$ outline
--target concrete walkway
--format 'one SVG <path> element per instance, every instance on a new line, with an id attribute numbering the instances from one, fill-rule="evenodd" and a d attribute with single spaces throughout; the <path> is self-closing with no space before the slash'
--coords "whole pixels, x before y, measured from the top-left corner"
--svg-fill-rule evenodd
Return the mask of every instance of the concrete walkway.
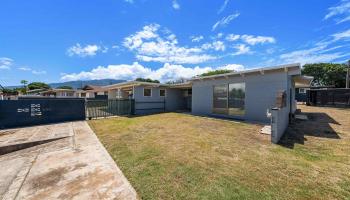
<path id="1" fill-rule="evenodd" d="M 10 153 L 5 154 L 0 156 L 0 195 L 1 199 L 107 199 L 138 199 L 137 194 L 97 138 L 85 121 L 73 122 L 16 129 L 0 130 L 0 147 L 4 147 L 24 143 L 43 140 L 49 140 L 50 142 Z"/>

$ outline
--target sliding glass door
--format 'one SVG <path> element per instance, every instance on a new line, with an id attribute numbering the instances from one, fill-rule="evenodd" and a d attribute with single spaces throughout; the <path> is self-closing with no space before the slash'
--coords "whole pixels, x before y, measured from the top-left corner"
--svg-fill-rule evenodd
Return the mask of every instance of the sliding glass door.
<path id="1" fill-rule="evenodd" d="M 215 85 L 213 89 L 213 113 L 220 114 L 228 114 L 227 110 L 228 98 L 228 90 L 227 85 Z"/>
<path id="2" fill-rule="evenodd" d="M 241 116 L 245 114 L 245 83 L 231 83 L 233 84 L 216 85 L 213 89 L 213 113 L 218 114 L 222 114 L 236 116 Z"/>
<path id="3" fill-rule="evenodd" d="M 245 83 L 233 83 L 235 84 L 230 84 L 228 85 L 229 89 L 229 95 L 228 110 L 228 114 L 230 115 L 234 115 L 241 116 L 245 114 Z"/>

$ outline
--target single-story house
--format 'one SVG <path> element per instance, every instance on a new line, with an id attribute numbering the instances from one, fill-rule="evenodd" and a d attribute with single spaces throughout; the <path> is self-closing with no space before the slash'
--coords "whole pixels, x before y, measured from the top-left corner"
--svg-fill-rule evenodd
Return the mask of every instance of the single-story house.
<path id="1" fill-rule="evenodd" d="M 51 89 L 41 92 L 40 93 L 41 96 L 48 97 L 65 98 L 74 98 L 75 96 L 75 90 L 71 89 Z"/>
<path id="2" fill-rule="evenodd" d="M 145 114 L 164 111 L 168 111 L 191 110 L 191 91 L 192 85 L 189 81 L 189 83 L 174 85 L 156 83 L 133 81 L 128 81 L 130 82 L 125 82 L 102 87 L 108 90 L 108 99 L 135 99 L 135 114 Z"/>
<path id="3" fill-rule="evenodd" d="M 310 85 L 310 79 L 306 77 L 301 76 L 301 69 L 300 64 L 290 64 L 278 66 L 255 69 L 203 77 L 196 77 L 185 83 L 172 85 L 168 84 L 152 83 L 133 81 L 115 84 L 103 87 L 108 90 L 108 99 L 125 99 L 129 98 L 135 100 L 135 110 L 136 114 L 142 114 L 164 110 L 169 111 L 187 110 L 193 114 L 198 115 L 207 115 L 221 117 L 225 117 L 267 123 L 271 121 L 268 114 L 272 108 L 278 106 L 283 107 L 283 115 L 288 124 L 289 115 L 295 112 L 296 108 L 295 95 L 295 85 Z"/>
<path id="4" fill-rule="evenodd" d="M 87 85 L 82 88 L 83 89 L 78 90 L 75 92 L 75 96 L 79 98 L 102 98 L 102 99 L 108 96 L 108 90 L 100 86 L 88 85 Z"/>

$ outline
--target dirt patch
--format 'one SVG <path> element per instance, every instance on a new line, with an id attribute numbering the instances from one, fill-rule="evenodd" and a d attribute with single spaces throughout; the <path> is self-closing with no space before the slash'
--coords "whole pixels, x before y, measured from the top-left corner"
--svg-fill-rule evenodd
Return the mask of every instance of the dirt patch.
<path id="1" fill-rule="evenodd" d="M 52 187 L 55 185 L 63 178 L 64 174 L 68 172 L 69 171 L 68 169 L 64 167 L 60 167 L 60 168 L 55 169 L 48 172 L 42 175 L 34 177 L 32 180 L 32 181 L 31 185 L 33 189 L 38 189 L 36 190 L 43 189 L 48 187 Z"/>
<path id="2" fill-rule="evenodd" d="M 0 132 L 0 136 L 9 135 L 14 133 L 18 131 L 15 130 L 9 130 L 5 131 L 2 131 Z"/>
<path id="3" fill-rule="evenodd" d="M 79 163 L 75 165 L 73 169 L 74 170 L 72 171 L 81 169 L 87 166 L 87 164 L 85 163 Z"/>
<path id="4" fill-rule="evenodd" d="M 57 198 L 62 199 L 71 199 L 75 196 L 81 192 L 81 188 L 83 188 L 88 191 L 95 191 L 97 187 L 104 184 L 105 183 L 109 182 L 113 176 L 111 173 L 103 172 L 99 169 L 95 169 L 94 171 L 90 172 L 85 175 L 77 177 L 76 179 L 69 183 L 65 186 L 65 193 L 62 194 Z M 109 195 L 105 194 L 98 193 L 100 194 L 97 194 L 96 198 L 103 199 L 107 198 L 108 196 Z M 106 193 L 109 191 L 107 189 Z"/>

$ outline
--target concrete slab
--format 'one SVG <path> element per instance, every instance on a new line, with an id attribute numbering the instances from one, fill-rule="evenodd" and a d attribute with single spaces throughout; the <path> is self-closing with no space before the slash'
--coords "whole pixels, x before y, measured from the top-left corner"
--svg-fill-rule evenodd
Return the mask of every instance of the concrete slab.
<path id="1" fill-rule="evenodd" d="M 260 131 L 261 134 L 271 135 L 271 125 L 265 125 Z"/>
<path id="2" fill-rule="evenodd" d="M 35 126 L 23 128 L 14 129 L 0 130 L 0 147 L 8 146 L 26 143 L 47 140 L 71 136 L 73 136 L 73 130 L 71 125 L 68 125 L 72 122 L 67 122 L 69 123 L 63 123 L 47 125 Z"/>
<path id="3" fill-rule="evenodd" d="M 81 122 L 65 123 L 53 125 L 33 127 L 18 129 L 12 134 L 19 133 L 19 138 L 25 139 L 24 135 L 30 135 L 33 140 L 44 134 L 45 130 L 53 137 L 64 134 L 67 130 L 71 135 L 70 137 L 7 154 L 0 157 L 0 196 L 3 199 L 138 199 L 137 194 L 115 163 L 109 155 L 85 121 Z M 15 134 L 10 137 L 15 142 Z"/>

